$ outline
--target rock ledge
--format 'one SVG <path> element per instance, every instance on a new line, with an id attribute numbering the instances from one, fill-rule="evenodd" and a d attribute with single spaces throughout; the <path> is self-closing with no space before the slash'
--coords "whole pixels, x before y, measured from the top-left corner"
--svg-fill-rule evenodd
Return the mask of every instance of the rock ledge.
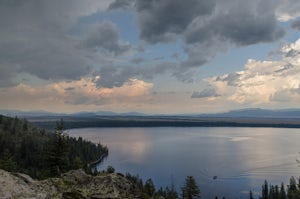
<path id="1" fill-rule="evenodd" d="M 109 174 L 102 174 L 95 176 L 87 175 L 83 170 L 75 170 L 65 173 L 59 178 L 52 178 L 39 181 L 33 179 L 27 175 L 19 173 L 11 173 L 0 169 L 0 199 L 10 199 L 14 198 L 21 199 L 50 199 L 54 198 L 61 199 L 59 198 L 72 199 L 113 199 L 140 198 L 140 193 L 137 187 L 124 177 L 115 173 Z"/>

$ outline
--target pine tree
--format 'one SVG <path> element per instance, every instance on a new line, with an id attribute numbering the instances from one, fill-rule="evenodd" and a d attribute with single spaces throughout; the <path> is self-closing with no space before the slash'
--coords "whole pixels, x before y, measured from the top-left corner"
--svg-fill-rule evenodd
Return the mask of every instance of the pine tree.
<path id="1" fill-rule="evenodd" d="M 76 156 L 74 160 L 73 159 L 72 168 L 75 169 L 79 169 L 84 167 L 84 165 L 81 159 L 79 158 L 81 157 Z"/>
<path id="2" fill-rule="evenodd" d="M 290 178 L 290 183 L 288 187 L 287 196 L 289 199 L 294 199 L 296 194 L 297 188 L 297 186 L 296 179 L 293 177 Z"/>
<path id="3" fill-rule="evenodd" d="M 286 191 L 285 190 L 284 183 L 282 183 L 281 186 L 279 196 L 280 199 L 286 199 Z"/>
<path id="4" fill-rule="evenodd" d="M 150 196 L 153 196 L 155 192 L 155 187 L 153 182 L 152 179 L 148 179 L 145 183 L 144 188 L 145 192 Z"/>
<path id="5" fill-rule="evenodd" d="M 167 186 L 166 191 L 167 189 L 168 188 L 168 191 L 166 193 L 166 197 L 164 198 L 169 199 L 177 199 L 178 198 L 178 194 L 175 189 L 174 183 L 172 181 L 171 185 L 171 189 L 169 189 Z"/>
<path id="6" fill-rule="evenodd" d="M 185 180 L 185 184 L 182 188 L 182 198 L 185 199 L 189 199 L 200 198 L 200 193 L 201 193 L 199 188 L 194 178 L 192 177 L 194 176 L 187 176 Z"/>
<path id="7" fill-rule="evenodd" d="M 254 199 L 253 194 L 253 193 L 250 189 L 249 195 L 249 199 Z"/>
<path id="8" fill-rule="evenodd" d="M 273 185 L 270 185 L 269 194 L 269 198 L 271 199 L 275 199 L 275 189 Z"/>
<path id="9" fill-rule="evenodd" d="M 8 149 L 5 149 L 0 160 L 0 168 L 1 168 L 7 171 L 14 171 L 16 164 L 13 159 L 13 157 L 9 151 Z"/>
<path id="10" fill-rule="evenodd" d="M 66 139 L 66 135 L 64 133 L 64 129 L 65 131 L 63 120 L 62 120 L 56 124 L 55 134 L 50 142 L 50 148 L 49 155 L 48 159 L 51 170 L 51 175 L 54 176 L 60 175 L 62 172 L 66 171 L 66 170 L 68 166 L 68 157 L 67 155 L 69 147 Z"/>
<path id="11" fill-rule="evenodd" d="M 279 189 L 278 185 L 275 185 L 275 198 L 278 199 L 279 199 Z"/>
<path id="12" fill-rule="evenodd" d="M 262 199 L 269 199 L 269 197 L 268 184 L 266 180 L 265 179 L 264 185 L 262 187 Z"/>

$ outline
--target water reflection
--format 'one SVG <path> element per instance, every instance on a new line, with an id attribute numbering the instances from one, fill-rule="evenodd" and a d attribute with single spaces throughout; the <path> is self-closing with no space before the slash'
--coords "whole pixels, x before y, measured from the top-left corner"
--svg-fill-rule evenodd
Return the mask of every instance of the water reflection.
<path id="1" fill-rule="evenodd" d="M 147 133 L 141 129 L 133 128 L 128 131 L 124 132 L 124 129 L 120 128 L 109 128 L 105 129 L 105 133 L 99 133 L 97 129 L 92 128 L 90 129 L 76 129 L 69 131 L 70 135 L 77 137 L 81 136 L 91 141 L 100 140 L 103 144 L 108 146 L 109 150 L 109 159 L 111 156 L 115 162 L 119 159 L 120 162 L 127 162 L 140 163 L 144 161 L 147 156 L 147 152 L 151 145 L 151 140 Z M 104 130 L 103 128 L 99 130 Z"/>
<path id="2" fill-rule="evenodd" d="M 213 198 L 218 193 L 220 199 L 223 195 L 227 198 L 247 198 L 242 194 L 248 193 L 251 188 L 254 192 L 260 193 L 262 183 L 266 179 L 273 184 L 279 184 L 282 182 L 288 182 L 289 177 L 293 175 L 298 176 L 299 168 L 295 160 L 298 157 L 300 149 L 298 142 L 300 135 L 297 129 L 246 128 L 100 128 L 96 129 L 81 129 L 71 130 L 70 134 L 74 136 L 81 136 L 93 141 L 100 140 L 109 147 L 109 157 L 98 169 L 106 168 L 107 165 L 113 165 L 117 171 L 138 174 L 145 179 L 151 177 L 157 186 L 163 186 L 170 185 L 172 175 L 172 180 L 179 189 L 184 181 L 185 176 L 192 175 L 196 178 L 202 191 L 203 198 Z"/>

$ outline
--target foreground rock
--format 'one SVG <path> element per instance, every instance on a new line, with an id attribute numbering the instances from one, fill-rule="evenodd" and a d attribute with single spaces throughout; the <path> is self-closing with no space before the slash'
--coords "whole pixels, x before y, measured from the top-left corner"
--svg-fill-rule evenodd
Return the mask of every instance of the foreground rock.
<path id="1" fill-rule="evenodd" d="M 71 171 L 62 175 L 60 178 L 53 178 L 40 181 L 34 180 L 30 177 L 24 174 L 7 172 L 3 170 L 0 170 L 0 199 L 10 199 L 14 198 L 23 199 L 23 198 L 38 199 L 62 198 L 69 199 L 103 199 L 107 198 L 113 199 L 140 198 L 140 193 L 137 187 L 124 177 L 113 173 L 111 174 L 104 174 L 96 176 L 91 176 L 80 170 Z"/>

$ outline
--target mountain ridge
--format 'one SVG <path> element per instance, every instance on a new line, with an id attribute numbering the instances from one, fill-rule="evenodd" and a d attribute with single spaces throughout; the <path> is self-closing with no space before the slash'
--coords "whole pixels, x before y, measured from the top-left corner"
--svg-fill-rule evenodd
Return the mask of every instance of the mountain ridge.
<path id="1" fill-rule="evenodd" d="M 13 117 L 25 117 L 54 116 L 58 117 L 60 116 L 83 117 L 109 116 L 179 116 L 202 117 L 222 117 L 235 118 L 239 117 L 246 118 L 300 118 L 300 109 L 295 108 L 283 109 L 276 109 L 276 110 L 257 108 L 250 108 L 246 109 L 240 109 L 232 110 L 225 112 L 217 113 L 183 114 L 149 114 L 138 112 L 126 112 L 120 113 L 109 111 L 94 111 L 96 112 L 88 111 L 84 111 L 72 113 L 58 113 L 45 111 L 41 110 L 35 111 L 30 111 L 8 110 L 10 109 L 4 110 L 0 110 L 0 114 Z"/>

